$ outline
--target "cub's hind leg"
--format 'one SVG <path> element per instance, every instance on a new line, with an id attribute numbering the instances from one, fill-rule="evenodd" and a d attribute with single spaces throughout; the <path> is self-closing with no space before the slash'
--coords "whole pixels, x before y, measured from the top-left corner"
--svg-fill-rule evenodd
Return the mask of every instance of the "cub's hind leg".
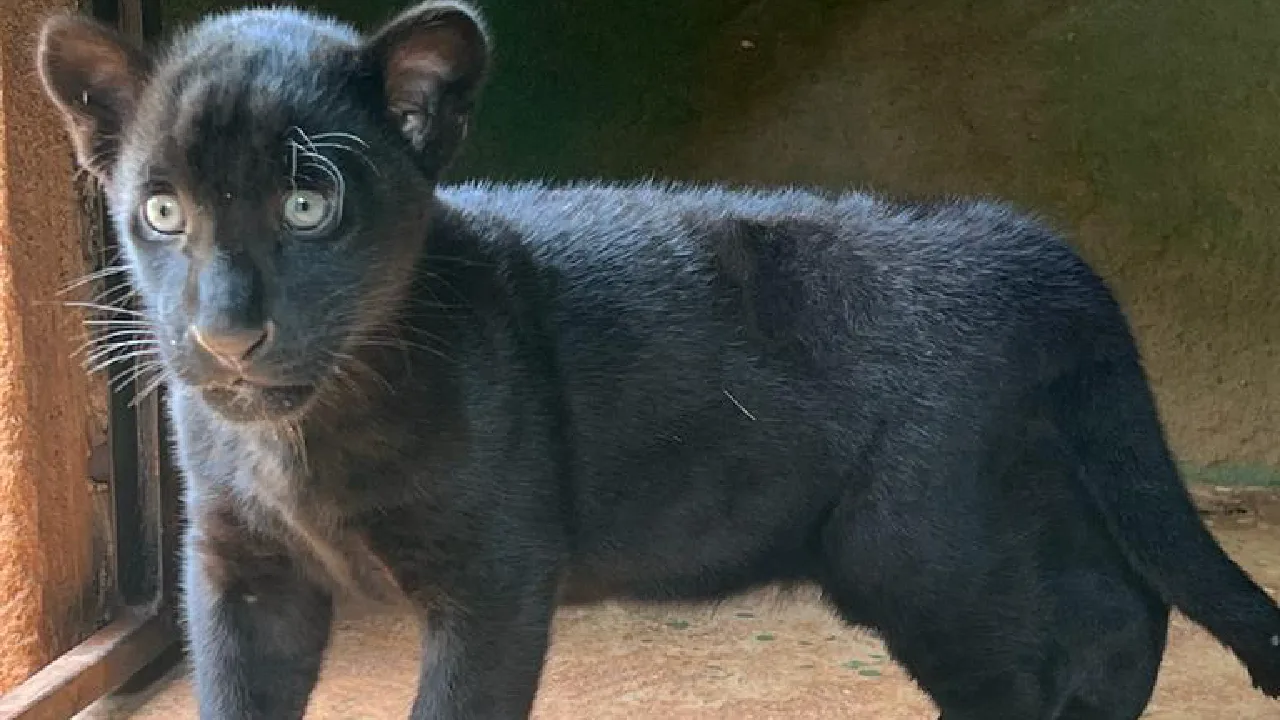
<path id="1" fill-rule="evenodd" d="M 1058 675 L 1070 684 L 1064 688 L 1062 710 L 1053 720 L 1135 720 L 1141 716 L 1151 697 L 1165 650 L 1170 608 L 1122 567 L 1123 560 L 1117 557 L 1109 573 L 1100 568 L 1063 574 L 1054 584 L 1057 612 L 1055 639 L 1062 649 L 1066 665 Z"/>
<path id="2" fill-rule="evenodd" d="M 945 720 L 1049 720 L 1054 701 L 1051 685 L 1045 682 L 1051 660 L 1044 643 L 1051 617 L 1042 611 L 1047 599 L 1041 595 L 1029 551 L 983 522 L 979 496 L 958 491 L 962 483 L 897 482 L 891 494 L 849 498 L 833 512 L 823 533 L 824 573 L 820 580 L 827 596 L 845 621 L 874 628 L 885 638 L 887 648 L 937 704 Z"/>
<path id="3" fill-rule="evenodd" d="M 1006 535 L 955 534 L 956 545 L 927 539 L 918 526 L 896 537 L 884 529 L 907 527 L 891 514 L 861 514 L 852 523 L 836 512 L 826 533 L 829 573 L 823 582 L 829 598 L 846 621 L 880 629 L 894 658 L 908 670 L 940 708 L 942 720 L 1137 720 L 1148 704 L 1165 649 L 1169 608 L 1126 568 L 1123 560 L 1101 542 L 1082 542 L 1087 548 L 1065 566 L 1047 570 Z M 894 575 L 905 567 L 915 572 Z"/>

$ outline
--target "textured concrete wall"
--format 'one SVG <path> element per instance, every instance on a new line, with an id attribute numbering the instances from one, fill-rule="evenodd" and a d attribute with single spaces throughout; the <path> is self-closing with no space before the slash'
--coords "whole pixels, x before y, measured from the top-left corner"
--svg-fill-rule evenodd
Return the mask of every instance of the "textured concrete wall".
<path id="1" fill-rule="evenodd" d="M 920 0 L 827 4 L 767 3 L 720 41 L 721 53 L 697 103 L 706 112 L 672 165 L 700 178 L 868 187 L 893 194 L 994 194 L 1040 213 L 1065 232 L 1116 287 L 1137 331 L 1176 452 L 1198 476 L 1214 480 L 1275 482 L 1280 476 L 1280 159 L 1280 44 L 1280 5 L 1252 0 L 1057 0 L 1053 2 Z M 751 50 L 732 40 L 750 38 Z"/>
<path id="2" fill-rule="evenodd" d="M 71 183 L 71 153 L 60 122 L 42 95 L 33 65 L 34 27 L 47 12 L 69 4 L 64 0 L 0 0 L 0 692 L 21 681 L 81 638 L 93 626 L 94 564 L 92 503 L 87 466 L 90 432 L 88 379 L 70 354 L 84 336 L 77 315 L 57 306 L 58 290 L 83 272 L 78 202 Z"/>

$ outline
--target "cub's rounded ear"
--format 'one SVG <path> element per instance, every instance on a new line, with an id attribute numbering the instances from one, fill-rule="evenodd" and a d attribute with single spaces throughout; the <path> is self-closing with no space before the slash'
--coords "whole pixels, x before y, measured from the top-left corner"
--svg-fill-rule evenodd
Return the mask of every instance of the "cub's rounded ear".
<path id="1" fill-rule="evenodd" d="M 375 76 L 381 79 L 385 110 L 415 150 L 419 161 L 433 177 L 451 161 L 467 132 L 471 114 L 489 65 L 489 40 L 484 21 L 477 10 L 467 4 L 453 0 L 429 0 L 406 11 L 388 23 L 369 39 L 364 49 L 365 61 Z"/>
<path id="2" fill-rule="evenodd" d="M 46 20 L 40 31 L 37 54 L 37 67 L 45 92 L 60 111 L 73 142 L 79 163 L 104 182 L 108 181 L 118 156 L 121 133 L 133 114 L 151 68 L 150 58 L 123 35 L 90 19 L 73 15 L 59 15 Z"/>

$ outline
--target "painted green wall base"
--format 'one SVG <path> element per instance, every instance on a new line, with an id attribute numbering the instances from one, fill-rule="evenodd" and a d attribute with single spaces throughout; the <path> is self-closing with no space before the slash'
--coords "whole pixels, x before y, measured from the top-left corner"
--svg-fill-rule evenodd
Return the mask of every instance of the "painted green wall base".
<path id="1" fill-rule="evenodd" d="M 1280 489 L 1280 470 L 1269 466 L 1236 464 L 1225 464 L 1211 467 L 1202 467 L 1187 465 L 1182 468 L 1183 477 L 1187 482 L 1226 487 L 1263 487 Z"/>

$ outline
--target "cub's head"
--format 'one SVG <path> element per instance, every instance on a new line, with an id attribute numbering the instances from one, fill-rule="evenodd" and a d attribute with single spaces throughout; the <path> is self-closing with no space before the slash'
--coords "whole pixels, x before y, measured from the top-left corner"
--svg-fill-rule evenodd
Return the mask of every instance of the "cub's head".
<path id="1" fill-rule="evenodd" d="M 41 32 L 37 62 L 45 89 L 65 119 L 80 163 L 102 183 L 149 334 L 170 381 L 195 391 L 219 414 L 232 421 L 272 421 L 302 413 L 317 392 L 362 345 L 373 344 L 407 287 L 425 240 L 435 181 L 461 143 L 488 64 L 488 40 L 477 12 L 453 0 L 433 0 L 410 9 L 366 39 L 349 27 L 303 12 L 284 9 L 251 9 L 206 19 L 158 51 L 143 50 L 112 30 L 81 17 L 65 16 L 48 20 Z"/>

